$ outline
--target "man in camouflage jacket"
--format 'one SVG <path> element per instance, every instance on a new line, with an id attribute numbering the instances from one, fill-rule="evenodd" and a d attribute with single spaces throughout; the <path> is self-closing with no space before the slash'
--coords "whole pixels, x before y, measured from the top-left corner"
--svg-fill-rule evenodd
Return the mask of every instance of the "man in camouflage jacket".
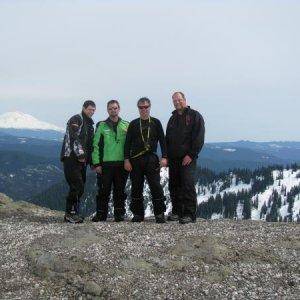
<path id="1" fill-rule="evenodd" d="M 69 186 L 69 192 L 66 199 L 66 208 L 64 220 L 71 223 L 79 223 L 83 222 L 83 218 L 79 214 L 79 201 L 84 192 L 84 187 L 86 179 L 86 171 L 87 165 L 91 163 L 92 145 L 94 130 L 92 117 L 96 108 L 95 102 L 88 100 L 84 102 L 81 114 L 74 115 L 68 121 L 61 152 L 61 160 L 64 166 L 64 172 L 66 180 Z"/>

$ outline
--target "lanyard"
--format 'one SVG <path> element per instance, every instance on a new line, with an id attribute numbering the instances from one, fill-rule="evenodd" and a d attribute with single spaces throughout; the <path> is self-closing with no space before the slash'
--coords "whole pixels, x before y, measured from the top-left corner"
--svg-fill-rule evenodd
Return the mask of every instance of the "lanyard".
<path id="1" fill-rule="evenodd" d="M 148 152 L 150 149 L 149 145 L 146 145 L 144 136 L 143 136 L 141 120 L 140 118 L 140 127 L 141 137 L 143 141 L 145 148 L 145 149 L 135 155 L 136 156 L 130 157 L 133 158 L 131 159 L 136 158 Z M 149 123 L 147 137 L 147 143 L 149 142 L 150 134 L 150 125 L 151 119 L 149 115 Z"/>
<path id="2" fill-rule="evenodd" d="M 149 122 L 148 128 L 147 139 L 147 143 L 149 142 L 150 134 L 150 124 L 151 120 L 150 115 L 148 120 Z M 142 127 L 141 118 L 140 119 L 140 130 L 143 143 L 145 144 L 145 139 L 143 135 Z"/>

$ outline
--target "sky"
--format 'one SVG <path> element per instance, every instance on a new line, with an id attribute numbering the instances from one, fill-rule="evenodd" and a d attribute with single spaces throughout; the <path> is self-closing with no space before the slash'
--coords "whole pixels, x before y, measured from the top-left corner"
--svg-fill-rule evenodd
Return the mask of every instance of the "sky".
<path id="1" fill-rule="evenodd" d="M 206 122 L 206 142 L 245 140 L 261 141 L 280 140 L 300 140 L 298 115 L 300 111 L 300 39 L 299 35 L 300 21 L 300 1 L 285 0 L 235 1 L 226 0 L 144 1 L 131 0 L 83 1 L 30 1 L 0 0 L 0 114 L 10 111 L 20 111 L 31 114 L 41 120 L 63 127 L 70 116 L 80 111 L 83 100 L 92 99 L 97 103 L 95 121 L 106 119 L 106 101 L 117 98 L 121 104 L 121 116 L 129 121 L 138 116 L 136 101 L 144 95 L 152 100 L 152 115 L 159 118 L 165 126 L 173 109 L 171 96 L 174 91 L 183 91 L 191 107 L 200 111 Z"/>

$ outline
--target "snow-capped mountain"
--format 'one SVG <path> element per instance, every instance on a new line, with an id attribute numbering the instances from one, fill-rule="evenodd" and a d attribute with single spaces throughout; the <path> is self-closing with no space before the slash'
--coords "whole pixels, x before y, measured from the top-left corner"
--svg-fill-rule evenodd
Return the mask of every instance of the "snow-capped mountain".
<path id="1" fill-rule="evenodd" d="M 13 129 L 21 129 L 42 130 L 52 130 L 61 132 L 64 130 L 63 129 L 59 127 L 52 124 L 41 121 L 30 115 L 17 111 L 15 112 L 8 112 L 1 115 L 0 116 L 0 128 Z"/>
<path id="2" fill-rule="evenodd" d="M 52 140 L 61 140 L 63 136 L 63 129 L 55 125 L 45 122 L 41 121 L 30 115 L 18 111 L 16 112 L 8 112 L 0 115 L 0 133 L 21 137 L 34 138 Z"/>

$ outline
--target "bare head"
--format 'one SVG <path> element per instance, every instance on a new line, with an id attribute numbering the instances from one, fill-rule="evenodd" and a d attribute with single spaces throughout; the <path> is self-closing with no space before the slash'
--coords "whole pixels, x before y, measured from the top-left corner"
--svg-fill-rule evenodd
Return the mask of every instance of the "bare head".
<path id="1" fill-rule="evenodd" d="M 118 101 L 116 100 L 110 100 L 109 102 L 108 100 L 107 106 L 107 110 L 108 114 L 111 119 L 115 119 L 118 118 L 120 110 L 120 105 Z"/>
<path id="2" fill-rule="evenodd" d="M 187 102 L 185 96 L 182 92 L 175 92 L 172 96 L 173 103 L 176 110 L 179 111 L 183 111 L 187 106 Z"/>
<path id="3" fill-rule="evenodd" d="M 91 100 L 88 100 L 84 102 L 82 109 L 83 112 L 87 117 L 91 118 L 94 114 L 96 110 L 96 106 L 95 102 Z"/>
<path id="4" fill-rule="evenodd" d="M 138 100 L 137 105 L 139 110 L 140 118 L 145 120 L 149 118 L 150 114 L 151 107 L 151 103 L 150 99 L 146 97 L 143 97 Z"/>

